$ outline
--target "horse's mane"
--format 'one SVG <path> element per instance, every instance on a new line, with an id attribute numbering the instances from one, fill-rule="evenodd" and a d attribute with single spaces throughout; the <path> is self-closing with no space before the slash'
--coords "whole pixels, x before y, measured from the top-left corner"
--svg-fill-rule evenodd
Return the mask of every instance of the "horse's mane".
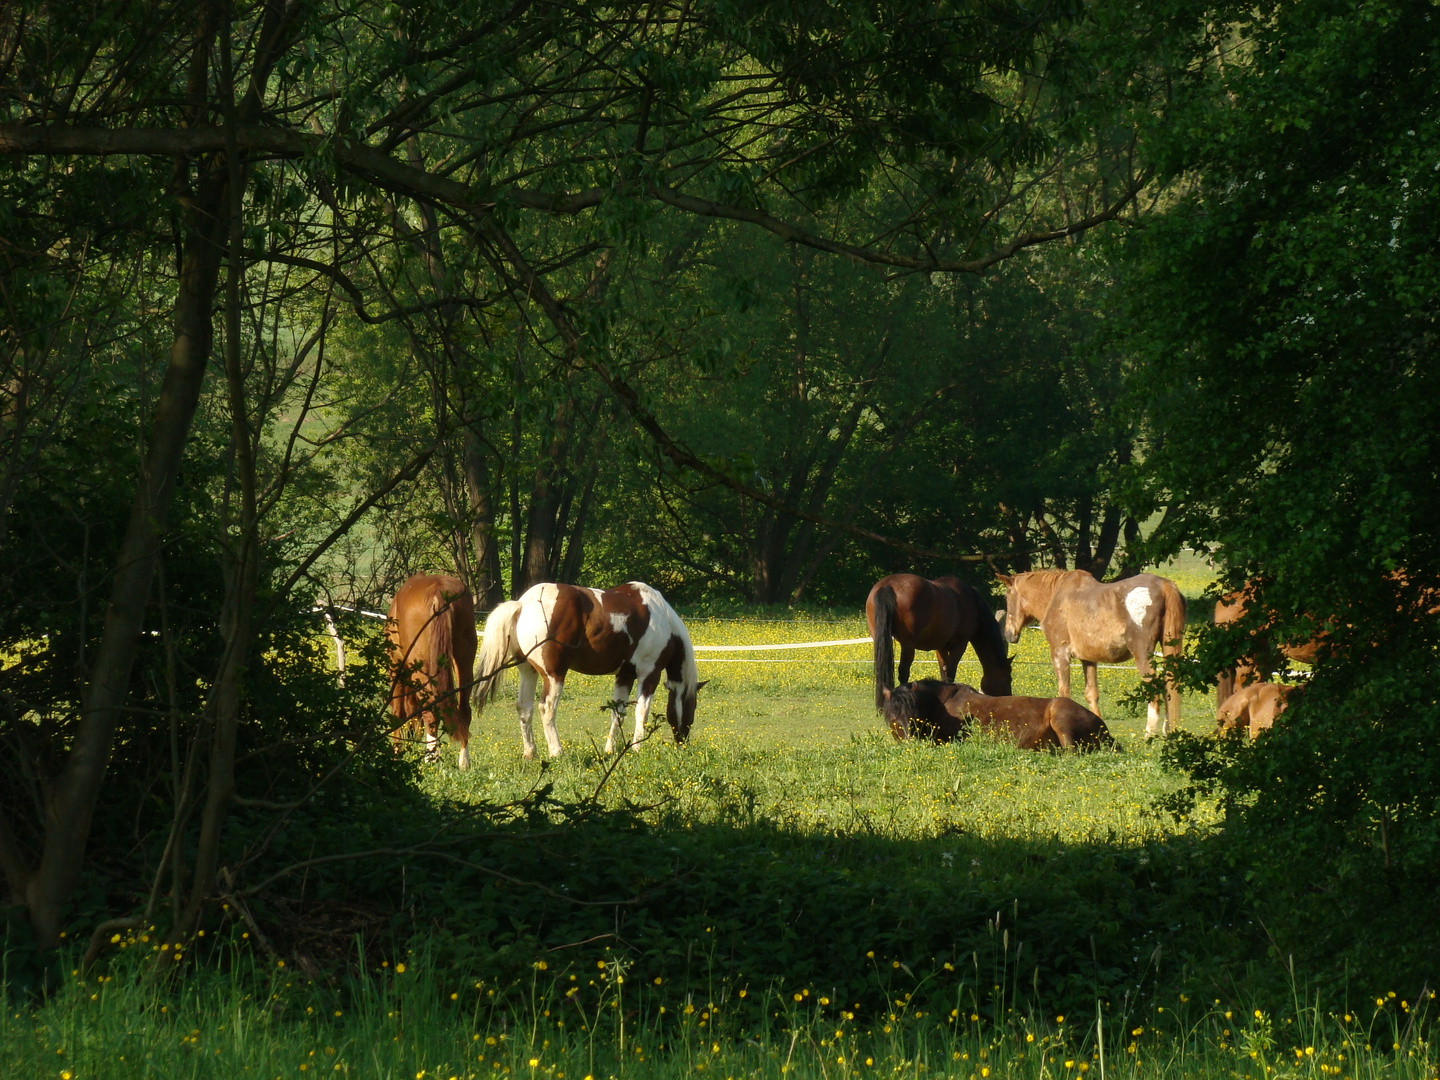
<path id="1" fill-rule="evenodd" d="M 884 703 L 883 715 L 887 723 L 894 719 L 902 721 L 922 717 L 916 687 L 924 687 L 926 682 L 933 682 L 933 680 L 922 680 L 917 682 L 902 685 L 893 689 Z"/>
<path id="2" fill-rule="evenodd" d="M 1038 619 L 1043 617 L 1045 608 L 1053 597 L 1061 579 L 1069 571 L 1058 569 L 1048 569 L 1044 570 L 1028 571 L 1015 575 L 1015 579 L 1025 578 L 1033 581 L 1038 588 L 1044 595 L 1044 603 L 1037 606 L 1039 610 L 1034 616 Z"/>
<path id="3" fill-rule="evenodd" d="M 681 640 L 684 651 L 682 667 L 681 694 L 687 698 L 697 692 L 699 680 L 695 652 L 687 628 L 662 595 L 653 587 L 641 582 L 629 582 L 636 588 L 649 611 L 652 622 L 659 613 L 667 620 L 671 634 Z"/>

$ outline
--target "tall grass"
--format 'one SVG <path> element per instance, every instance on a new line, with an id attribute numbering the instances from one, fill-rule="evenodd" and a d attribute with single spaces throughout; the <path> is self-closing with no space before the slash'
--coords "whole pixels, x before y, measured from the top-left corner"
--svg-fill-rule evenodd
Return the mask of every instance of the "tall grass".
<path id="1" fill-rule="evenodd" d="M 522 984 L 501 988 L 458 978 L 425 958 L 376 965 L 339 985 L 311 984 L 281 965 L 258 971 L 240 958 L 225 970 L 203 970 L 173 987 L 150 982 L 135 965 L 99 978 L 72 977 L 54 998 L 34 1010 L 11 1008 L 0 1017 L 0 1069 L 5 1077 L 57 1077 L 61 1080 L 164 1078 L 345 1076 L 429 1080 L 433 1078 L 521 1077 L 572 1080 L 679 1076 L 845 1078 L 906 1076 L 1146 1078 L 1151 1077 L 1336 1078 L 1396 1077 L 1435 1080 L 1438 1063 L 1422 1022 L 1429 1003 L 1382 996 L 1346 1011 L 1299 999 L 1282 1016 L 1181 995 L 1139 1013 L 1122 1000 L 1101 1008 L 1100 1022 L 1045 1012 L 1001 967 L 954 978 L 951 1009 L 915 1010 L 910 974 L 874 958 L 875 965 L 895 973 L 891 1008 L 863 1018 L 816 986 L 721 987 L 677 1001 L 616 958 L 581 970 L 556 970 L 541 960 Z"/>

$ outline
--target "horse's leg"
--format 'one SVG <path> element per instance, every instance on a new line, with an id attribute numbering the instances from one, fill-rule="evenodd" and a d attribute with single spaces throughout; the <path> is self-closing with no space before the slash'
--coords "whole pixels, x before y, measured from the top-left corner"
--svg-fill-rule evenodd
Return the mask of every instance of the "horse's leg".
<path id="1" fill-rule="evenodd" d="M 1095 715 L 1099 716 L 1098 664 L 1093 661 L 1081 660 L 1084 675 L 1087 706 Z"/>
<path id="2" fill-rule="evenodd" d="M 561 745 L 556 724 L 556 715 L 563 690 L 563 677 L 553 676 L 547 678 L 546 691 L 542 704 L 542 725 L 551 759 L 557 759 L 561 754 Z"/>
<path id="3" fill-rule="evenodd" d="M 902 686 L 910 682 L 910 673 L 915 653 L 914 645 L 902 643 L 898 671 L 897 686 Z"/>
<path id="4" fill-rule="evenodd" d="M 1068 651 L 1062 648 L 1052 650 L 1052 664 L 1054 668 L 1057 680 L 1057 691 L 1056 696 L 1060 698 L 1070 698 L 1071 692 L 1070 657 Z"/>
<path id="5" fill-rule="evenodd" d="M 469 684 L 462 684 L 459 699 L 459 710 L 455 718 L 455 725 L 450 737 L 460 745 L 457 767 L 461 770 L 467 770 L 469 766 L 468 741 L 470 732 L 471 712 L 469 700 L 470 688 Z"/>
<path id="6" fill-rule="evenodd" d="M 936 654 L 940 668 L 942 681 L 948 683 L 953 683 L 959 662 L 965 650 L 966 642 L 962 641 L 957 645 L 953 644 L 945 650 L 938 650 Z"/>
<path id="7" fill-rule="evenodd" d="M 520 721 L 523 755 L 526 760 L 533 760 L 537 754 L 533 735 L 532 722 L 535 691 L 539 675 L 530 665 L 521 665 L 519 671 L 519 687 L 517 697 L 517 710 Z"/>
<path id="8" fill-rule="evenodd" d="M 623 667 L 617 674 L 612 694 L 611 711 L 611 722 L 605 746 L 605 753 L 609 754 L 614 753 L 617 739 L 621 735 L 625 710 L 633 682 L 623 681 L 628 674 Z"/>
<path id="9" fill-rule="evenodd" d="M 1147 739 L 1168 733 L 1169 727 L 1161 721 L 1158 699 L 1152 696 L 1147 703 L 1147 721 L 1145 734 Z M 1137 646 L 1133 651 L 1136 658 L 1138 674 L 1142 680 L 1150 678 L 1154 671 L 1149 652 Z"/>

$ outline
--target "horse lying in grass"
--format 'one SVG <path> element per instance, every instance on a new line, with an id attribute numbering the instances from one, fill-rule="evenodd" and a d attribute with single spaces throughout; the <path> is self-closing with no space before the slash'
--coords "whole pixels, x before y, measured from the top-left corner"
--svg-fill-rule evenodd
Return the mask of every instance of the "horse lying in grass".
<path id="1" fill-rule="evenodd" d="M 1116 744 L 1101 718 L 1071 699 L 984 695 L 967 685 L 927 679 L 913 682 L 884 693 L 883 715 L 896 741 L 922 736 L 941 743 L 968 736 L 973 723 L 981 729 L 1013 742 L 1021 749 L 1069 748 L 1087 750 Z"/>
<path id="2" fill-rule="evenodd" d="M 1246 729 L 1253 740 L 1262 731 L 1273 727 L 1276 719 L 1285 709 L 1288 703 L 1287 699 L 1294 687 L 1267 682 L 1248 684 L 1226 699 L 1219 708 L 1217 716 L 1218 729 L 1223 732 L 1238 728 Z"/>

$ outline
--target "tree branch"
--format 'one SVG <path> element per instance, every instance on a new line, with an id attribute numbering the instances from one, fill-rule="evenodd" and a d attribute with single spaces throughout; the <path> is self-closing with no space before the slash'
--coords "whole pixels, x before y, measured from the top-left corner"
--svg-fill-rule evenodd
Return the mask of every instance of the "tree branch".
<path id="1" fill-rule="evenodd" d="M 234 142 L 244 151 L 301 157 L 327 151 L 346 170 L 366 176 L 399 194 L 452 206 L 473 215 L 485 214 L 502 202 L 548 213 L 572 215 L 599 205 L 611 192 L 598 188 L 559 194 L 513 189 L 478 192 L 457 181 L 405 164 L 368 145 L 255 125 L 241 125 Z M 622 183 L 614 190 L 619 194 L 642 194 L 664 204 L 697 216 L 722 218 L 752 224 L 791 242 L 868 264 L 892 267 L 906 271 L 978 274 L 1030 247 L 1071 237 L 1117 218 L 1136 198 L 1149 179 L 1141 177 L 1107 208 L 1057 230 L 1025 232 L 976 259 L 956 260 L 909 256 L 848 244 L 801 229 L 762 210 L 730 206 L 653 184 L 638 189 Z M 182 129 L 112 129 L 0 125 L 0 154 L 188 154 L 226 149 L 224 128 L 199 126 Z"/>

